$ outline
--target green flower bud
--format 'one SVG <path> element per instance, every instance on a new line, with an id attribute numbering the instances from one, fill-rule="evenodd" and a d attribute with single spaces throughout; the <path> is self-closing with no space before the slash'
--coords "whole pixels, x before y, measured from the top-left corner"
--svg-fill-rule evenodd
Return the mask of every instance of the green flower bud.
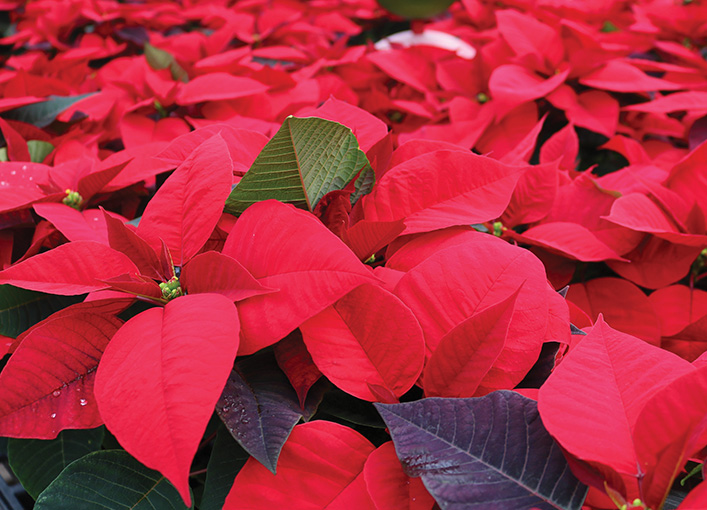
<path id="1" fill-rule="evenodd" d="M 489 101 L 491 99 L 490 98 L 487 94 L 483 92 L 479 92 L 476 96 L 476 100 L 481 104 L 483 104 Z"/>
<path id="2" fill-rule="evenodd" d="M 175 298 L 179 297 L 183 295 L 183 294 L 178 277 L 172 277 L 169 281 L 160 283 L 159 286 L 162 292 L 162 296 L 165 300 L 169 301 Z"/>
<path id="3" fill-rule="evenodd" d="M 500 221 L 497 221 L 493 223 L 493 235 L 500 237 L 502 236 L 503 231 L 507 230 L 506 229 Z"/>
<path id="4" fill-rule="evenodd" d="M 62 201 L 64 204 L 77 210 L 79 210 L 83 204 L 83 198 L 78 192 L 67 189 L 65 191 L 66 195 Z"/>

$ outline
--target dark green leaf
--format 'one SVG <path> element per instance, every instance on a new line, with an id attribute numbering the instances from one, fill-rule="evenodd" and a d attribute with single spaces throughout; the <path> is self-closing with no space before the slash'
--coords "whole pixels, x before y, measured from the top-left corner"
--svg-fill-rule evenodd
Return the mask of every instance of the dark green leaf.
<path id="1" fill-rule="evenodd" d="M 186 508 L 175 488 L 159 473 L 144 466 L 123 450 L 102 450 L 91 453 L 72 463 L 39 495 L 34 510 L 123 510 L 174 510 Z"/>
<path id="2" fill-rule="evenodd" d="M 94 429 L 82 430 L 63 430 L 54 440 L 20 439 L 9 439 L 8 446 L 8 454 L 10 466 L 25 489 L 34 499 L 72 462 L 87 454 L 100 449 L 104 433 L 104 427 Z"/>
<path id="3" fill-rule="evenodd" d="M 0 286 L 0 334 L 14 338 L 27 329 L 38 322 L 48 317 L 53 313 L 70 305 L 81 301 L 84 296 L 59 296 L 17 288 L 7 284 Z"/>
<path id="4" fill-rule="evenodd" d="M 225 499 L 231 488 L 236 476 L 249 457 L 248 453 L 236 442 L 225 427 L 221 427 L 214 443 L 213 450 L 207 468 L 207 474 L 204 489 L 204 494 L 199 510 L 222 510 Z"/>
<path id="5" fill-rule="evenodd" d="M 338 123 L 317 118 L 304 118 L 288 117 L 279 130 L 260 153 L 249 170 L 231 193 L 226 203 L 225 211 L 238 216 L 250 205 L 268 199 L 275 199 L 311 211 L 326 193 L 344 188 L 351 179 L 361 171 L 364 176 L 370 166 L 366 157 L 360 149 L 357 140 L 350 129 Z"/>
<path id="6" fill-rule="evenodd" d="M 49 100 L 20 107 L 3 113 L 3 118 L 24 122 L 40 128 L 44 128 L 53 122 L 58 115 L 75 103 L 94 94 L 93 92 L 76 96 L 49 96 Z"/>
<path id="7" fill-rule="evenodd" d="M 363 196 L 371 192 L 375 183 L 375 173 L 366 158 L 365 160 L 359 160 L 357 167 L 362 169 L 354 184 L 355 190 L 350 199 L 352 206 Z M 367 158 L 361 151 L 360 156 Z"/>

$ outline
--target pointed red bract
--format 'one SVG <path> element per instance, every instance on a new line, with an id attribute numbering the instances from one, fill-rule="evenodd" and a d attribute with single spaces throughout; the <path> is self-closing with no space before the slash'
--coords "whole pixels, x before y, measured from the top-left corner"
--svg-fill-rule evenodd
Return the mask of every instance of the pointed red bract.
<path id="1" fill-rule="evenodd" d="M 143 239 L 132 230 L 124 223 L 116 218 L 112 217 L 108 212 L 104 211 L 105 220 L 107 229 L 108 241 L 111 247 L 129 257 L 135 264 L 141 274 L 155 279 L 159 279 L 163 278 L 161 265 L 158 257 L 154 249 Z"/>
<path id="2" fill-rule="evenodd" d="M 207 101 L 213 101 L 223 99 L 234 99 L 259 94 L 268 90 L 269 86 L 251 78 L 236 76 L 221 72 L 216 72 L 197 77 L 186 84 L 182 86 L 177 98 L 177 103 L 181 105 L 189 105 Z"/>
<path id="3" fill-rule="evenodd" d="M 538 406 L 545 427 L 567 452 L 584 461 L 588 462 L 604 476 L 611 480 L 617 474 L 633 482 L 627 486 L 629 500 L 639 496 L 636 482 L 641 476 L 642 469 L 637 451 L 638 443 L 635 433 L 641 411 L 654 393 L 682 375 L 695 370 L 690 364 L 674 355 L 633 337 L 610 328 L 600 316 L 588 335 L 566 356 L 540 390 Z"/>
<path id="4" fill-rule="evenodd" d="M 443 397 L 466 398 L 475 396 L 482 381 L 504 348 L 517 297 L 521 286 L 507 298 L 477 313 L 457 326 L 443 337 L 429 359 L 424 371 L 424 389 L 426 397 Z"/>
<path id="5" fill-rule="evenodd" d="M 544 298 L 549 289 L 542 263 L 528 251 L 508 244 L 489 234 L 475 233 L 469 235 L 468 241 L 439 251 L 420 263 L 403 276 L 395 289 L 395 293 L 413 312 L 421 324 L 425 337 L 428 353 L 433 353 L 445 335 L 473 315 L 508 298 L 522 284 L 514 309 L 506 344 L 496 361 L 493 374 L 489 374 L 488 386 L 495 389 L 510 389 L 522 380 L 537 358 L 548 329 L 549 311 L 548 300 Z"/>
<path id="6" fill-rule="evenodd" d="M 187 293 L 214 293 L 223 295 L 233 301 L 240 301 L 249 297 L 275 292 L 280 289 L 272 289 L 262 286 L 239 262 L 228 256 L 214 251 L 210 251 L 195 256 L 184 268 L 180 277 L 182 286 Z"/>
<path id="7" fill-rule="evenodd" d="M 306 320 L 312 317 L 356 287 L 376 280 L 369 269 L 359 261 L 355 254 L 347 247 L 312 214 L 273 200 L 269 200 L 251 205 L 240 217 L 227 239 L 223 253 L 234 258 L 246 268 L 263 286 L 280 290 L 273 293 L 251 297 L 239 303 L 238 308 L 241 320 L 242 342 L 240 354 L 251 354 L 280 340 Z"/>
<path id="8" fill-rule="evenodd" d="M 324 375 L 339 388 L 363 400 L 374 401 L 379 399 L 370 391 L 369 384 L 381 386 L 397 397 L 408 391 L 420 376 L 425 358 L 425 347 L 422 331 L 414 315 L 396 296 L 378 286 L 367 284 L 358 287 L 319 314 L 300 325 L 305 344 L 314 362 Z"/>
<path id="9" fill-rule="evenodd" d="M 69 241 L 91 241 L 108 245 L 108 240 L 105 231 L 101 232 L 97 229 L 93 228 L 87 221 L 86 217 L 79 211 L 62 203 L 37 203 L 33 205 L 35 212 L 52 223 L 56 229 L 60 231 Z"/>
<path id="10" fill-rule="evenodd" d="M 188 506 L 191 500 L 188 478 L 190 466 L 204 431 L 232 368 L 238 347 L 239 322 L 235 306 L 228 298 L 215 294 L 198 294 L 175 298 L 163 308 L 152 308 L 130 319 L 114 337 L 103 355 L 96 376 L 95 393 L 101 415 L 108 428 L 128 452 L 149 468 L 158 470 L 173 483 Z"/>
<path id="11" fill-rule="evenodd" d="M 200 144 L 167 180 L 148 204 L 138 227 L 137 233 L 149 242 L 154 249 L 159 249 L 161 238 L 170 249 L 175 265 L 181 266 L 198 252 L 209 238 L 219 219 L 232 185 L 232 161 L 223 138 L 217 134 Z"/>
<path id="12" fill-rule="evenodd" d="M 321 378 L 322 374 L 314 363 L 302 339 L 301 331 L 295 330 L 289 335 L 274 346 L 273 350 L 278 365 L 285 374 L 296 392 L 301 407 L 304 408 L 308 392 L 313 385 Z"/>
<path id="13" fill-rule="evenodd" d="M 25 336 L 0 375 L 0 434 L 7 437 L 53 439 L 63 429 L 93 428 L 102 424 L 93 393 L 96 366 L 106 346 L 123 322 L 110 315 L 85 312 L 48 320 Z"/>
<path id="14" fill-rule="evenodd" d="M 125 255 L 99 243 L 87 241 L 75 241 L 36 255 L 0 272 L 0 283 L 8 283 L 21 288 L 63 295 L 76 295 L 107 288 L 107 285 L 100 281 L 127 273 L 137 272 L 137 268 Z"/>
<path id="15" fill-rule="evenodd" d="M 405 220 L 405 234 L 425 232 L 451 226 L 485 222 L 499 217 L 509 202 L 515 185 L 524 169 L 506 165 L 489 158 L 468 153 L 444 150 L 427 153 L 406 161 L 387 171 L 374 188 L 373 192 L 364 198 L 363 207 L 365 218 L 369 220 L 386 221 Z"/>
<path id="16" fill-rule="evenodd" d="M 377 510 L 366 489 L 363 472 L 367 457 L 375 449 L 369 441 L 351 428 L 327 421 L 318 420 L 295 426 L 280 454 L 276 476 L 254 459 L 250 459 L 238 474 L 225 502 L 224 510 L 261 510 L 265 508 L 296 508 L 316 510 L 337 509 Z"/>

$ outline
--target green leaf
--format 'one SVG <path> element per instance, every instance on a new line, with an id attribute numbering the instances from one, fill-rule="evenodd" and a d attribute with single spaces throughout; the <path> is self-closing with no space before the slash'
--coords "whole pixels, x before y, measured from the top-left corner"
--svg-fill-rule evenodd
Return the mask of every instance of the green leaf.
<path id="1" fill-rule="evenodd" d="M 76 96 L 49 96 L 49 100 L 20 107 L 3 113 L 3 118 L 24 122 L 40 128 L 44 128 L 53 122 L 58 115 L 75 103 L 94 94 L 93 92 Z"/>
<path id="2" fill-rule="evenodd" d="M 361 171 L 354 184 L 355 190 L 350 199 L 351 205 L 353 205 L 363 196 L 371 192 L 376 180 L 374 171 L 368 162 L 365 154 L 361 151 L 359 155 L 366 159 L 363 161 L 359 160 L 356 167 L 363 168 Z"/>
<path id="3" fill-rule="evenodd" d="M 204 495 L 200 505 L 200 510 L 219 510 L 223 507 L 226 497 L 230 490 L 236 476 L 249 457 L 248 453 L 239 445 L 225 427 L 220 426 L 207 467 L 207 474 L 204 489 Z"/>
<path id="4" fill-rule="evenodd" d="M 186 508 L 175 488 L 159 473 L 144 466 L 126 452 L 121 450 L 101 450 L 89 454 L 73 462 L 38 496 L 34 510 L 124 510 L 174 510 Z"/>
<path id="5" fill-rule="evenodd" d="M 82 430 L 63 430 L 54 440 L 22 439 L 9 438 L 8 447 L 8 454 L 10 466 L 27 493 L 35 499 L 69 464 L 87 454 L 100 449 L 104 433 L 104 427 L 94 429 Z"/>
<path id="6" fill-rule="evenodd" d="M 84 296 L 60 296 L 22 289 L 6 284 L 0 286 L 0 335 L 16 338 L 21 333 L 40 321 L 48 317 L 53 313 L 70 305 L 80 302 Z"/>
<path id="7" fill-rule="evenodd" d="M 358 146 L 357 140 L 350 129 L 338 123 L 318 118 L 298 118 L 289 116 L 279 130 L 263 149 L 249 170 L 233 190 L 227 200 L 225 211 L 238 216 L 252 204 L 269 199 L 275 199 L 312 212 L 320 198 L 330 191 L 342 189 L 360 172 L 364 176 L 370 167 L 365 155 Z"/>
<path id="8" fill-rule="evenodd" d="M 31 162 L 38 163 L 42 163 L 46 157 L 54 150 L 54 146 L 51 143 L 39 140 L 28 140 L 27 143 L 30 156 Z"/>
<path id="9" fill-rule="evenodd" d="M 157 48 L 149 43 L 145 43 L 144 48 L 144 54 L 149 66 L 155 70 L 169 69 L 173 80 L 177 81 L 181 81 L 185 83 L 189 81 L 187 72 L 179 65 L 172 54 L 164 50 Z"/>

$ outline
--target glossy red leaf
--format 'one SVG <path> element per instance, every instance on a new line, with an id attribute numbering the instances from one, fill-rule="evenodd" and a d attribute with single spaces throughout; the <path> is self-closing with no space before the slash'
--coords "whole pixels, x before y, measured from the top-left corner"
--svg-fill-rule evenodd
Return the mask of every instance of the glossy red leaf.
<path id="1" fill-rule="evenodd" d="M 317 420 L 295 426 L 280 454 L 277 475 L 274 475 L 254 459 L 250 459 L 238 474 L 225 502 L 224 510 L 261 510 L 265 508 L 286 508 L 294 510 L 344 510 L 348 509 L 367 510 L 377 510 L 366 489 L 363 472 L 366 459 L 375 448 L 369 441 L 351 428 L 327 421 Z"/>
<path id="2" fill-rule="evenodd" d="M 32 206 L 36 213 L 46 219 L 70 241 L 91 241 L 108 245 L 108 239 L 106 233 L 90 226 L 85 217 L 82 213 L 73 208 L 61 203 L 37 203 Z"/>
<path id="3" fill-rule="evenodd" d="M 372 394 L 368 384 L 383 386 L 398 398 L 411 388 L 422 372 L 425 356 L 425 347 L 422 331 L 413 313 L 394 295 L 378 286 L 368 284 L 357 287 L 334 304 L 300 326 L 304 342 L 318 368 L 337 387 L 363 400 L 377 401 L 376 395 Z"/>
<path id="4" fill-rule="evenodd" d="M 424 375 L 424 385 L 425 395 L 429 397 L 449 397 L 462 398 L 475 396 L 482 381 L 504 348 L 517 297 L 523 284 L 504 300 L 473 315 L 458 325 L 442 338 L 426 364 Z"/>
<path id="5" fill-rule="evenodd" d="M 342 232 L 342 240 L 347 244 L 360 260 L 364 261 L 387 245 L 402 233 L 405 229 L 404 220 L 388 221 L 383 222 L 364 220 L 359 221 L 350 228 Z"/>
<path id="6" fill-rule="evenodd" d="M 523 168 L 509 166 L 489 158 L 469 153 L 443 150 L 421 155 L 398 165 L 386 172 L 374 188 L 373 192 L 362 200 L 365 219 L 380 221 L 392 221 L 404 219 L 406 225 L 405 234 L 425 232 L 451 226 L 485 222 L 499 217 L 510 201 L 514 186 L 522 174 Z"/>
<path id="7" fill-rule="evenodd" d="M 541 145 L 539 159 L 541 163 L 545 163 L 559 160 L 560 167 L 564 169 L 575 170 L 577 165 L 577 161 L 579 149 L 579 140 L 574 126 L 571 122 L 555 133 Z"/>
<path id="8" fill-rule="evenodd" d="M 562 85 L 553 92 L 547 98 L 554 106 L 564 111 L 569 121 L 575 125 L 601 134 L 611 138 L 616 132 L 620 110 L 618 101 L 608 93 L 600 90 L 591 90 L 578 94 L 568 85 Z"/>
<path id="9" fill-rule="evenodd" d="M 397 456 L 392 442 L 386 442 L 370 454 L 366 461 L 363 472 L 366 485 L 370 496 L 375 505 L 377 510 L 431 510 L 436 502 L 424 486 L 420 478 L 411 478 L 404 471 L 401 463 Z"/>
<path id="10" fill-rule="evenodd" d="M 528 59 L 537 70 L 544 71 L 553 71 L 563 58 L 563 44 L 558 31 L 528 13 L 523 13 L 509 9 L 496 11 L 496 18 L 500 34 L 518 57 L 529 57 Z"/>
<path id="11" fill-rule="evenodd" d="M 227 239 L 222 253 L 237 259 L 263 286 L 280 291 L 246 299 L 237 305 L 241 321 L 242 341 L 240 354 L 251 354 L 280 340 L 305 321 L 325 309 L 354 288 L 364 283 L 370 283 L 376 280 L 368 267 L 361 263 L 353 252 L 312 214 L 274 200 L 269 200 L 251 205 L 240 217 Z M 316 256 L 311 250 L 316 246 Z"/>
<path id="12" fill-rule="evenodd" d="M 162 300 L 162 291 L 158 284 L 150 278 L 144 277 L 141 275 L 135 275 L 125 274 L 102 281 L 109 285 L 111 290 L 117 290 L 138 296 L 149 297 L 158 300 Z"/>
<path id="13" fill-rule="evenodd" d="M 93 392 L 96 367 L 107 344 L 123 323 L 111 315 L 83 312 L 56 318 L 49 317 L 41 326 L 33 328 L 23 339 L 0 374 L 0 434 L 7 437 L 53 439 L 63 429 L 93 428 L 102 424 Z"/>
<path id="14" fill-rule="evenodd" d="M 321 378 L 322 374 L 314 363 L 302 339 L 301 331 L 296 330 L 275 345 L 273 350 L 278 364 L 281 369 L 286 375 L 297 394 L 301 408 L 304 407 L 308 392 L 313 385 Z"/>
<path id="15" fill-rule="evenodd" d="M 389 76 L 423 93 L 432 90 L 436 88 L 436 82 L 433 69 L 429 62 L 420 51 L 413 48 L 408 49 L 379 51 L 369 53 L 366 58 L 378 67 Z"/>
<path id="16" fill-rule="evenodd" d="M 243 76 L 234 76 L 230 74 L 222 72 L 216 72 L 196 77 L 188 83 L 182 85 L 176 100 L 177 104 L 184 105 L 190 105 L 207 101 L 213 101 L 227 99 L 233 99 L 256 95 L 267 91 L 270 87 L 262 82 Z"/>
<path id="17" fill-rule="evenodd" d="M 106 288 L 108 286 L 100 281 L 124 274 L 136 272 L 137 268 L 125 255 L 102 244 L 88 241 L 77 241 L 59 246 L 49 251 L 35 255 L 0 272 L 0 283 L 8 283 L 18 287 L 61 295 L 76 295 Z"/>
<path id="18" fill-rule="evenodd" d="M 223 138 L 217 134 L 200 144 L 167 180 L 147 205 L 139 225 L 137 232 L 142 238 L 147 240 L 154 249 L 159 249 L 161 238 L 170 249 L 175 265 L 181 266 L 198 252 L 209 238 L 219 219 L 232 185 L 232 161 L 226 144 Z"/>
<path id="19" fill-rule="evenodd" d="M 224 295 L 232 301 L 240 301 L 249 297 L 275 292 L 280 289 L 272 289 L 263 286 L 235 259 L 217 252 L 209 251 L 196 256 L 185 265 L 180 277 L 183 288 L 189 293 L 214 293 Z"/>
<path id="20" fill-rule="evenodd" d="M 638 417 L 649 398 L 659 389 L 682 375 L 694 370 L 690 364 L 676 356 L 634 337 L 610 328 L 600 317 L 585 338 L 567 355 L 540 389 L 538 407 L 545 427 L 566 451 L 581 460 L 589 462 L 605 476 L 617 473 L 625 477 L 639 479 L 640 467 L 635 436 Z M 628 487 L 628 500 L 639 496 L 635 485 Z"/>
<path id="21" fill-rule="evenodd" d="M 26 162 L 31 160 L 27 143 L 20 133 L 17 132 L 8 122 L 1 118 L 0 119 L 0 129 L 5 140 L 6 145 L 7 155 L 10 161 L 22 161 Z"/>
<path id="22" fill-rule="evenodd" d="M 647 102 L 625 106 L 623 109 L 627 111 L 634 111 L 658 113 L 667 113 L 684 110 L 690 111 L 699 110 L 703 110 L 707 111 L 707 92 L 699 91 L 691 91 L 687 92 L 678 92 L 665 96 L 655 98 Z"/>
<path id="23" fill-rule="evenodd" d="M 163 308 L 151 308 L 130 319 L 115 336 L 104 353 L 96 375 L 95 393 L 101 415 L 106 425 L 128 452 L 149 468 L 158 470 L 173 483 L 188 506 L 191 500 L 188 481 L 191 462 L 233 365 L 238 347 L 239 320 L 234 304 L 225 297 L 215 294 L 198 294 L 179 297 L 171 301 Z"/>
<path id="24" fill-rule="evenodd" d="M 703 481 L 698 486 L 691 490 L 687 496 L 681 503 L 678 508 L 678 510 L 701 510 L 707 506 L 707 482 Z"/>
<path id="25" fill-rule="evenodd" d="M 471 316 L 506 299 L 523 284 L 515 305 L 506 344 L 496 361 L 493 374 L 489 373 L 494 388 L 512 388 L 521 381 L 538 357 L 548 329 L 549 305 L 546 297 L 549 288 L 542 263 L 528 251 L 511 245 L 491 235 L 477 233 L 469 236 L 472 240 L 439 251 L 421 262 L 402 277 L 394 291 L 418 318 L 424 332 L 428 353 L 434 352 L 445 335 Z"/>
<path id="26" fill-rule="evenodd" d="M 571 301 L 584 311 L 593 322 L 602 313 L 605 320 L 615 329 L 642 339 L 655 346 L 660 346 L 661 330 L 659 317 L 665 313 L 661 310 L 660 316 L 649 299 L 639 288 L 627 280 L 611 277 L 603 277 L 590 280 L 584 283 L 576 283 L 571 285 L 566 298 Z"/>

